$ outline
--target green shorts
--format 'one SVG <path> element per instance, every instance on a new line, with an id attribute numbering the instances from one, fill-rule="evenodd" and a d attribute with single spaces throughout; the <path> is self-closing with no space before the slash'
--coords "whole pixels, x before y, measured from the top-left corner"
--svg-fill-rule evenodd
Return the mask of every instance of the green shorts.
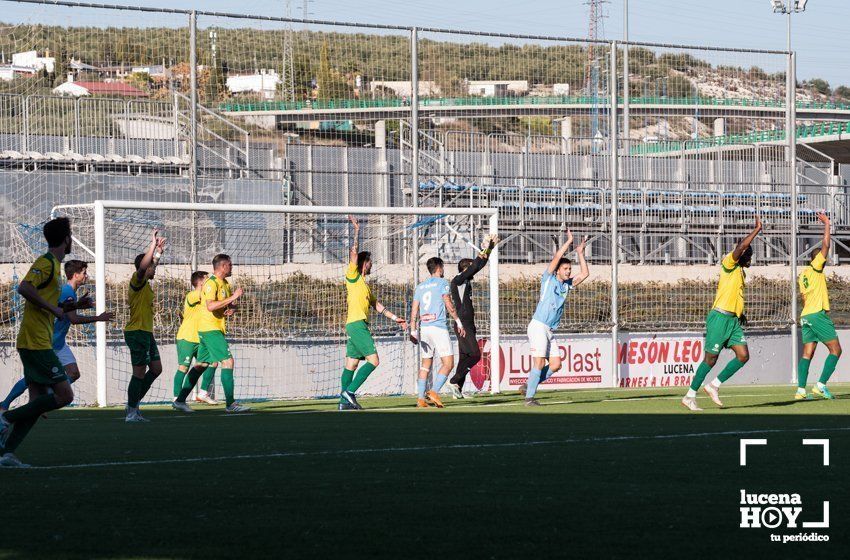
<path id="1" fill-rule="evenodd" d="M 178 359 L 178 366 L 190 366 L 192 362 L 192 359 L 196 357 L 199 349 L 199 343 L 191 342 L 178 339 L 176 343 Z"/>
<path id="2" fill-rule="evenodd" d="M 833 321 L 825 311 L 816 312 L 801 317 L 802 333 L 802 340 L 804 344 L 814 342 L 820 342 L 825 343 L 834 340 L 838 338 Z"/>
<path id="3" fill-rule="evenodd" d="M 199 332 L 199 336 L 200 342 L 197 354 L 197 361 L 206 364 L 223 361 L 232 357 L 227 341 L 223 332 L 215 330 L 211 331 Z"/>
<path id="4" fill-rule="evenodd" d="M 712 309 L 709 313 L 706 319 L 705 352 L 714 354 L 718 354 L 725 348 L 741 345 L 746 345 L 746 339 L 738 317 L 726 315 L 716 310 Z"/>
<path id="5" fill-rule="evenodd" d="M 68 379 L 64 368 L 53 350 L 41 350 L 19 349 L 18 350 L 23 366 L 23 374 L 28 384 L 33 383 L 41 385 L 49 386 L 57 384 Z"/>
<path id="6" fill-rule="evenodd" d="M 124 340 L 130 351 L 131 359 L 132 366 L 147 366 L 152 362 L 160 360 L 160 356 L 156 342 L 152 332 L 137 330 L 131 331 L 124 331 Z"/>
<path id="7" fill-rule="evenodd" d="M 377 353 L 374 341 L 370 332 L 367 323 L 363 320 L 347 323 L 345 327 L 348 338 L 346 345 L 346 357 L 354 359 L 361 360 L 369 356 Z"/>

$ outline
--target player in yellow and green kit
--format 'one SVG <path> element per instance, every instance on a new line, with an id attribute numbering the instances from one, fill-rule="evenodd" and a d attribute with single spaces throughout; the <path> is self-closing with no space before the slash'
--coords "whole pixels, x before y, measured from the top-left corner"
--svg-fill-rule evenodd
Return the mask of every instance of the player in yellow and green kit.
<path id="1" fill-rule="evenodd" d="M 379 366 L 379 359 L 376 347 L 369 329 L 369 316 L 371 307 L 392 321 L 396 322 L 402 329 L 406 329 L 406 321 L 392 313 L 376 300 L 364 278 L 370 274 L 372 264 L 371 255 L 369 251 L 358 252 L 360 227 L 359 222 L 352 216 L 348 216 L 354 230 L 353 241 L 350 249 L 348 266 L 345 275 L 348 309 L 345 329 L 347 336 L 345 365 L 341 377 L 341 388 L 339 410 L 356 410 L 362 408 L 357 401 L 355 394 L 369 376 Z M 365 364 L 357 370 L 360 360 L 366 360 Z"/>
<path id="2" fill-rule="evenodd" d="M 127 391 L 127 404 L 125 421 L 129 423 L 149 421 L 140 414 L 139 404 L 162 371 L 161 359 L 153 332 L 154 293 L 149 281 L 154 278 L 157 266 L 165 246 L 166 239 L 158 236 L 158 229 L 153 229 L 151 236 L 151 241 L 146 251 L 135 258 L 135 271 L 131 277 L 128 287 L 128 301 L 130 309 L 130 317 L 124 329 L 124 339 L 130 353 L 132 374 Z"/>
<path id="3" fill-rule="evenodd" d="M 755 226 L 751 233 L 741 240 L 732 252 L 726 255 L 722 261 L 719 281 L 714 302 L 706 320 L 706 332 L 704 346 L 704 360 L 699 366 L 687 393 L 682 400 L 682 405 L 692 411 L 701 411 L 696 402 L 696 395 L 707 375 L 715 365 L 721 351 L 725 348 L 731 348 L 736 355 L 725 367 L 718 376 L 702 388 L 717 406 L 724 406 L 719 398 L 719 386 L 733 376 L 750 358 L 742 326 L 746 321 L 744 313 L 744 298 L 745 274 L 744 269 L 750 266 L 753 253 L 751 244 L 762 229 L 761 220 L 756 216 Z"/>
<path id="4" fill-rule="evenodd" d="M 55 319 L 64 320 L 66 312 L 93 307 L 91 299 L 86 296 L 75 302 L 59 303 L 62 284 L 60 265 L 65 256 L 71 252 L 72 242 L 70 221 L 66 218 L 57 218 L 46 223 L 42 231 L 48 243 L 48 251 L 35 261 L 18 287 L 18 292 L 25 300 L 24 309 L 16 344 L 23 366 L 23 371 L 29 392 L 28 404 L 0 414 L 0 467 L 27 467 L 13 454 L 42 414 L 64 407 L 73 401 L 73 391 L 64 368 L 53 349 L 52 343 Z"/>
<path id="5" fill-rule="evenodd" d="M 248 411 L 248 407 L 235 402 L 234 360 L 225 337 L 227 318 L 234 314 L 237 301 L 243 293 L 242 287 L 232 290 L 227 278 L 232 275 L 232 260 L 227 254 L 217 254 L 212 261 L 213 273 L 204 283 L 201 291 L 200 308 L 198 323 L 199 346 L 196 364 L 189 372 L 178 397 L 173 404 L 173 408 L 187 412 L 193 411 L 186 403 L 186 399 L 206 369 L 216 362 L 221 364 L 221 382 L 225 395 L 227 413 L 236 413 Z"/>
<path id="6" fill-rule="evenodd" d="M 176 400 L 181 390 L 187 373 L 197 355 L 199 347 L 198 324 L 200 317 L 200 307 L 202 287 L 208 277 L 208 273 L 203 271 L 196 271 L 192 273 L 190 281 L 193 289 L 186 294 L 184 298 L 182 320 L 176 335 L 176 343 L 178 358 L 178 365 L 174 376 L 173 393 Z M 196 400 L 208 404 L 219 404 L 207 393 L 213 380 L 217 364 L 213 363 L 205 371 L 201 379 L 200 386 Z"/>
<path id="7" fill-rule="evenodd" d="M 831 242 L 830 221 L 826 214 L 820 213 L 816 216 L 825 225 L 821 249 L 814 256 L 810 265 L 799 275 L 798 284 L 804 305 L 801 315 L 803 349 L 802 356 L 798 364 L 798 387 L 795 398 L 799 400 L 808 399 L 806 387 L 810 364 L 818 343 L 823 343 L 829 350 L 820 379 L 813 388 L 813 394 L 826 399 L 834 399 L 826 384 L 834 372 L 842 351 L 833 321 L 829 316 L 830 306 L 824 270 Z"/>

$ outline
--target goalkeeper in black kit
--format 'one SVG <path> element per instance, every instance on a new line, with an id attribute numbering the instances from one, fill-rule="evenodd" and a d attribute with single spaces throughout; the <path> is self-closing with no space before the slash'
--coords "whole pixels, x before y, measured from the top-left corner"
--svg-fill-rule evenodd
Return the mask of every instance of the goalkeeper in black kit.
<path id="1" fill-rule="evenodd" d="M 459 359 L 454 375 L 448 383 L 453 399 L 461 399 L 465 398 L 462 390 L 469 372 L 481 360 L 481 354 L 476 336 L 475 313 L 473 305 L 472 282 L 474 275 L 486 265 L 490 254 L 499 241 L 498 236 L 487 236 L 484 240 L 484 248 L 475 259 L 461 259 L 458 264 L 459 273 L 451 280 L 450 289 L 452 301 L 457 311 L 459 320 L 465 332 L 465 336 L 460 336 L 456 325 L 455 332 L 458 341 Z"/>

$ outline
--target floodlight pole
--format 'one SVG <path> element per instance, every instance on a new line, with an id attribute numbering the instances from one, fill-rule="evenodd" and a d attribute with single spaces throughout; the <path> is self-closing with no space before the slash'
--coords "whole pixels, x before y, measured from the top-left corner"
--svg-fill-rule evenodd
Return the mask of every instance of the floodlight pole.
<path id="1" fill-rule="evenodd" d="M 624 16 L 624 26 L 623 39 L 624 43 L 623 62 L 623 125 L 624 153 L 628 155 L 630 135 L 630 109 L 629 74 L 630 70 L 629 61 L 628 4 L 628 0 L 624 0 L 624 6 L 623 10 Z"/>

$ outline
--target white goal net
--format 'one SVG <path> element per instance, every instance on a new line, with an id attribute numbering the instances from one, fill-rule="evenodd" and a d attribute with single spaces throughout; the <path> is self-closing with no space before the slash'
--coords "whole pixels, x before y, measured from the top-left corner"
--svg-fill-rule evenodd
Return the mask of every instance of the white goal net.
<path id="1" fill-rule="evenodd" d="M 70 216 L 76 242 L 74 255 L 89 262 L 98 311 L 114 311 L 115 321 L 95 328 L 77 329 L 70 342 L 91 385 L 81 383 L 77 401 L 81 404 L 119 404 L 124 402 L 131 373 L 130 355 L 122 336 L 129 314 L 127 294 L 135 257 L 146 249 L 154 227 L 169 240 L 152 284 L 155 295 L 154 331 L 164 370 L 147 395 L 145 402 L 166 402 L 172 399 L 172 380 L 177 364 L 175 335 L 180 324 L 183 300 L 190 287 L 192 270 L 212 271 L 211 260 L 217 253 L 227 253 L 235 264 L 230 283 L 245 290 L 237 311 L 228 321 L 228 336 L 235 359 L 236 399 L 266 399 L 337 396 L 345 354 L 346 293 L 343 279 L 353 233 L 346 215 L 353 210 L 361 223 L 360 250 L 371 251 L 374 265 L 368 281 L 378 300 L 399 316 L 408 317 L 415 280 L 427 275 L 424 264 L 428 257 L 439 256 L 446 262 L 446 276 L 451 277 L 458 259 L 475 256 L 475 247 L 487 233 L 497 233 L 497 213 L 490 209 L 473 210 L 268 206 L 127 202 L 98 202 L 93 204 L 56 207 L 53 216 Z M 362 393 L 388 395 L 414 392 L 418 350 L 395 324 L 373 312 L 370 325 L 382 363 L 361 389 Z M 498 341 L 498 285 L 493 255 L 488 274 L 482 274 L 476 293 L 480 337 Z M 497 355 L 491 369 L 499 372 Z M 498 391 L 498 383 L 485 388 Z"/>

